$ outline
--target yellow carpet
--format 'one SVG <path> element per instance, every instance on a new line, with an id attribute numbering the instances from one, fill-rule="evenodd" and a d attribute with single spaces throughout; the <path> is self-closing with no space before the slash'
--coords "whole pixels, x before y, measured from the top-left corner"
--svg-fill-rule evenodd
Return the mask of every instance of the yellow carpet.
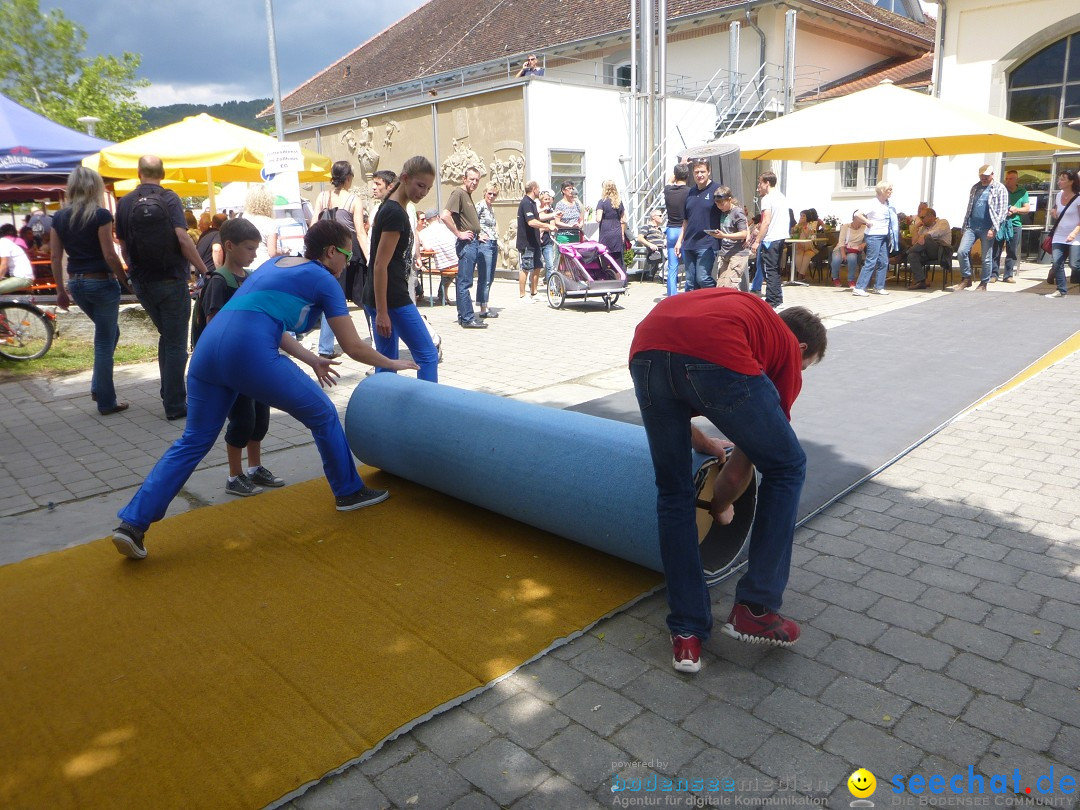
<path id="1" fill-rule="evenodd" d="M 372 485 L 391 489 L 389 502 L 353 513 L 336 513 L 325 480 L 312 481 L 247 499 L 185 513 L 156 525 L 147 536 L 148 560 L 127 561 L 105 540 L 0 567 L 0 808 L 259 808 L 349 762 L 410 721 L 504 674 L 560 639 L 598 619 L 659 583 L 659 575 L 384 474 L 363 470 Z"/>

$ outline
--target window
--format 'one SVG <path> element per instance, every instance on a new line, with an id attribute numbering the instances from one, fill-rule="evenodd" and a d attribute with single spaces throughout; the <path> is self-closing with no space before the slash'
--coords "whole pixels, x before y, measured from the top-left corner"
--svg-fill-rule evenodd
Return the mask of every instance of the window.
<path id="1" fill-rule="evenodd" d="M 614 73 L 614 84 L 619 87 L 625 88 L 629 88 L 631 83 L 631 68 L 629 64 L 616 66 Z"/>
<path id="2" fill-rule="evenodd" d="M 554 193 L 556 202 L 562 197 L 561 187 L 564 182 L 568 181 L 573 182 L 578 193 L 578 199 L 582 198 L 585 179 L 583 151 L 573 151 L 551 150 L 550 155 L 550 171 L 551 189 Z"/>
<path id="3" fill-rule="evenodd" d="M 1069 124 L 1080 116 L 1080 33 L 1074 33 L 1047 46 L 1018 65 L 1008 75 L 1008 119 L 1080 145 L 1080 130 Z M 1039 156 L 1028 154 L 1005 157 L 1006 166 L 1021 170 L 1021 182 L 1029 189 L 1029 193 L 1051 195 L 1056 191 L 1056 177 L 1066 161 L 1076 159 L 1062 156 L 1055 158 L 1049 149 Z M 1025 182 L 1025 169 L 1030 176 Z"/>
<path id="4" fill-rule="evenodd" d="M 841 191 L 862 191 L 874 188 L 878 181 L 878 160 L 851 161 L 845 161 L 838 163 L 839 176 L 839 187 Z"/>

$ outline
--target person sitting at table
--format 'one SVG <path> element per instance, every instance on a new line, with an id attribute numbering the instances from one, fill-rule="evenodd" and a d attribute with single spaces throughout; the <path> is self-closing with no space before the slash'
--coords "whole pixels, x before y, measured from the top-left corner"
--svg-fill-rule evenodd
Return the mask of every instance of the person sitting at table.
<path id="1" fill-rule="evenodd" d="M 848 287 L 854 287 L 856 282 L 856 270 L 864 257 L 866 248 L 865 237 L 866 226 L 858 221 L 853 214 L 851 223 L 842 224 L 838 237 L 837 243 L 832 252 L 830 259 L 832 284 L 836 287 L 842 286 L 839 277 L 840 264 L 846 260 L 847 268 Z"/>
<path id="2" fill-rule="evenodd" d="M 666 259 L 665 255 L 666 245 L 666 234 L 664 228 L 664 212 L 660 209 L 655 209 L 650 212 L 649 219 L 636 237 L 636 242 L 646 247 L 646 268 L 643 278 L 652 279 L 659 271 L 662 264 Z"/>
<path id="3" fill-rule="evenodd" d="M 934 209 L 928 207 L 921 217 L 921 227 L 913 239 L 912 244 L 907 253 L 908 262 L 912 277 L 907 289 L 927 289 L 926 278 L 926 271 L 923 264 L 927 262 L 939 261 L 942 247 L 951 247 L 951 226 L 945 218 L 938 218 Z"/>
<path id="4" fill-rule="evenodd" d="M 797 224 L 793 233 L 793 238 L 802 240 L 807 239 L 812 241 L 795 245 L 795 264 L 797 276 L 801 280 L 805 280 L 811 260 L 816 253 L 817 249 L 812 240 L 816 237 L 820 226 L 816 208 L 802 210 Z"/>
<path id="5" fill-rule="evenodd" d="M 418 215 L 418 229 L 416 235 L 421 251 L 433 251 L 432 262 L 432 271 L 443 276 L 441 285 L 454 284 L 458 261 L 456 246 L 458 240 L 441 219 L 437 210 L 433 209 L 423 214 L 425 225 L 420 227 L 420 215 Z M 444 292 L 440 286 L 440 295 Z"/>

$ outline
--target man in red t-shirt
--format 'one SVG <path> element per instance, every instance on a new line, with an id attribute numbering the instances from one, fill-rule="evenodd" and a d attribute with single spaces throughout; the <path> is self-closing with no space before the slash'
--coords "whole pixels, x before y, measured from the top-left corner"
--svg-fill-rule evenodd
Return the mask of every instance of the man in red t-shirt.
<path id="1" fill-rule="evenodd" d="M 722 632 L 746 642 L 789 646 L 799 638 L 799 625 L 778 613 L 787 581 L 798 503 L 805 476 L 806 457 L 790 424 L 790 409 L 801 389 L 803 370 L 823 358 L 828 337 L 818 316 L 799 306 L 777 313 L 758 297 L 732 289 L 707 289 L 664 299 L 637 327 L 630 351 L 630 369 L 652 456 L 658 492 L 657 505 L 660 549 L 667 585 L 674 669 L 690 673 L 699 671 L 701 642 L 708 639 L 712 628 L 711 600 L 702 570 L 695 517 L 696 497 L 691 462 L 691 449 L 709 450 L 708 440 L 690 424 L 695 413 L 705 416 L 736 446 L 715 480 L 711 512 L 716 521 L 727 524 L 733 519 L 733 504 L 746 489 L 756 468 L 761 475 L 757 509 L 751 533 L 747 571 L 737 585 L 734 607 Z"/>

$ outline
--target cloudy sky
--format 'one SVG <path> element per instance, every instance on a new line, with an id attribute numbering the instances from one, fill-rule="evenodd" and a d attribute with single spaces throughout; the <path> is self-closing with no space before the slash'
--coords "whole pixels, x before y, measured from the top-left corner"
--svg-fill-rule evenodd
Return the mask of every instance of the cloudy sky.
<path id="1" fill-rule="evenodd" d="M 180 3 L 145 0 L 39 0 L 42 11 L 57 8 L 88 32 L 87 53 L 120 55 L 125 50 L 142 54 L 140 74 L 152 84 L 139 97 L 149 107 L 175 103 L 208 103 L 269 97 L 272 91 L 269 64 L 265 0 L 186 0 Z M 273 0 L 281 91 L 284 95 L 422 4 L 424 0 L 334 0 Z"/>

